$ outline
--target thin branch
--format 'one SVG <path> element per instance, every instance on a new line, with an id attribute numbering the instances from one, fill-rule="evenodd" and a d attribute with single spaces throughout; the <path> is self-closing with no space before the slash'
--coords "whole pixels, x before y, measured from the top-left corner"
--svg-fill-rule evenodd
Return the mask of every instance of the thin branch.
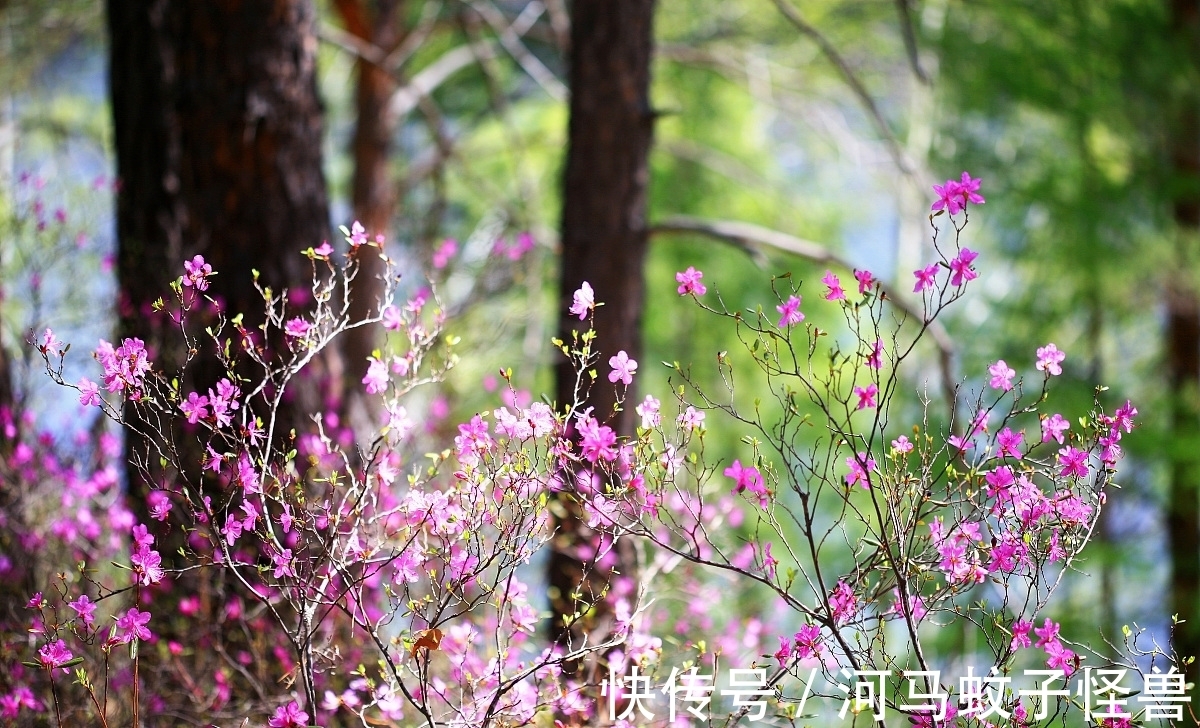
<path id="1" fill-rule="evenodd" d="M 387 113 L 398 119 L 406 115 L 419 106 L 422 100 L 428 96 L 450 77 L 482 58 L 493 58 L 499 52 L 496 43 L 485 41 L 473 44 L 461 46 L 447 52 L 435 61 L 413 76 L 412 80 L 396 90 L 389 101 Z"/>
<path id="2" fill-rule="evenodd" d="M 648 231 L 651 236 L 667 234 L 698 234 L 733 245 L 747 253 L 761 266 L 766 262 L 765 248 L 771 248 L 798 256 L 816 263 L 851 271 L 855 270 L 854 266 L 824 245 L 754 224 L 737 221 L 705 220 L 687 217 L 672 217 L 653 226 Z M 927 330 L 938 351 L 943 393 L 950 407 L 955 400 L 956 388 L 953 374 L 954 346 L 950 336 L 939 321 L 927 321 Z M 881 282 L 881 294 L 904 314 L 919 322 L 925 322 L 925 317 L 920 305 Z"/>
<path id="3" fill-rule="evenodd" d="M 832 43 L 813 26 L 807 22 L 796 8 L 787 0 L 772 0 L 784 17 L 803 34 L 815 42 L 821 52 L 836 68 L 852 91 L 859 99 L 884 142 L 898 167 L 906 176 L 916 178 L 918 170 L 901 146 L 872 96 L 849 64 Z"/>
<path id="4" fill-rule="evenodd" d="M 503 13 L 489 1 L 475 2 L 471 6 L 493 28 L 505 49 L 532 78 L 556 101 L 565 101 L 569 95 L 568 89 L 521 41 L 521 37 L 544 11 L 544 6 L 537 0 L 529 3 L 518 18 L 511 24 L 507 23 Z"/>
<path id="5" fill-rule="evenodd" d="M 931 85 L 932 80 L 920 63 L 914 22 L 912 14 L 912 0 L 896 0 L 900 28 L 911 69 L 918 80 L 925 85 Z"/>

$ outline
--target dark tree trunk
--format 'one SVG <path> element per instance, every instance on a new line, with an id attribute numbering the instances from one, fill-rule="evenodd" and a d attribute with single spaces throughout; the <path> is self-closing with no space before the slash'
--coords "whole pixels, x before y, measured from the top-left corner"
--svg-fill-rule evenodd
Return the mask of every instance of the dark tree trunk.
<path id="1" fill-rule="evenodd" d="M 1176 270 L 1166 287 L 1167 333 L 1167 358 L 1171 399 L 1172 455 L 1168 502 L 1167 526 L 1171 553 L 1171 611 L 1184 621 L 1175 627 L 1173 648 L 1180 656 L 1197 658 L 1186 670 L 1188 682 L 1200 680 L 1200 295 L 1194 283 L 1194 268 L 1200 261 L 1196 249 L 1200 231 L 1200 89 L 1190 88 L 1179 97 L 1169 133 L 1172 168 L 1173 212 L 1180 240 Z M 1200 0 L 1171 0 L 1171 10 L 1177 45 L 1193 72 L 1200 70 Z"/>
<path id="2" fill-rule="evenodd" d="M 389 101 L 396 87 L 396 82 L 389 70 L 360 57 L 357 62 L 356 123 L 351 152 L 354 163 L 352 186 L 352 202 L 355 216 L 371 235 L 388 233 L 397 206 L 390 173 L 390 155 L 397 120 L 388 111 Z M 349 32 L 387 54 L 394 50 L 403 38 L 399 24 L 402 0 L 337 0 L 336 6 Z M 346 405 L 353 410 L 351 397 L 368 406 L 371 401 L 363 395 L 361 381 L 367 370 L 367 359 L 378 345 L 379 327 L 359 327 L 343 336 L 340 345 L 345 364 L 342 390 Z M 385 267 L 377 249 L 367 247 L 360 259 L 361 271 L 350 293 L 350 314 L 352 319 L 365 318 L 376 311 L 384 287 L 379 277 Z"/>
<path id="3" fill-rule="evenodd" d="M 585 280 L 594 288 L 596 300 L 605 303 L 595 313 L 596 346 L 603 353 L 596 369 L 607 372 L 607 359 L 622 349 L 635 359 L 641 357 L 640 324 L 644 294 L 643 267 L 647 244 L 647 202 L 648 160 L 654 117 L 648 97 L 652 44 L 653 0 L 576 0 L 573 7 L 569 64 L 571 93 L 568 150 L 564 181 L 559 335 L 570 343 L 572 330 L 581 330 L 581 321 L 567 312 L 575 292 Z M 611 614 L 611 600 L 601 600 L 591 618 L 568 629 L 567 620 L 581 605 L 570 596 L 581 592 L 583 605 L 598 600 L 614 576 L 583 561 L 577 556 L 584 529 L 576 503 L 568 495 L 559 498 L 555 525 L 558 530 L 547 567 L 553 613 L 553 637 L 561 646 L 578 639 L 583 631 L 605 630 Z M 627 436 L 636 429 L 632 402 L 613 415 L 619 391 L 602 374 L 592 386 L 584 405 L 594 407 L 593 415 Z M 564 361 L 556 367 L 557 399 L 560 406 L 574 402 L 575 371 Z M 634 562 L 627 546 L 618 545 L 619 571 L 631 577 Z"/>
<path id="4" fill-rule="evenodd" d="M 168 317 L 152 315 L 152 303 L 161 296 L 170 301 L 168 282 L 183 274 L 183 261 L 199 253 L 218 271 L 207 293 L 222 301 L 227 315 L 244 314 L 244 326 L 252 332 L 264 319 L 264 304 L 253 284 L 251 269 L 259 270 L 261 284 L 275 289 L 307 290 L 311 284 L 311 265 L 299 252 L 328 238 L 328 204 L 322 166 L 322 110 L 316 90 L 316 13 L 311 0 L 108 0 L 107 11 L 111 42 L 110 80 L 119 189 L 117 200 L 119 336 L 141 338 L 167 372 L 181 364 Z M 212 626 L 200 644 L 217 641 L 218 650 L 197 649 L 195 670 L 229 669 L 236 699 L 252 697 L 251 682 L 242 682 L 218 654 L 247 648 L 256 658 L 251 668 L 258 685 L 270 685 L 270 634 L 236 629 L 216 617 L 227 584 L 216 582 L 203 570 L 182 576 L 156 602 L 174 605 L 182 596 L 200 593 L 203 611 L 196 623 Z M 221 374 L 211 342 L 201 352 L 184 387 L 205 391 Z M 141 675 L 157 682 L 158 694 L 182 701 L 189 691 L 172 683 L 171 670 L 147 664 Z M 136 469 L 128 469 L 132 509 L 144 523 L 154 523 L 147 518 L 146 485 Z M 198 469 L 200 451 L 195 436 L 178 438 L 182 466 Z M 172 561 L 181 537 L 177 528 L 168 536 L 159 533 L 158 547 L 165 561 Z M 171 637 L 170 610 L 156 610 L 155 633 Z M 298 405 L 281 414 L 282 432 L 298 420 Z M 126 438 L 127 457 L 140 445 L 132 431 Z M 145 659 L 155 662 L 154 652 L 146 650 Z M 211 696 L 192 696 L 207 703 Z"/>

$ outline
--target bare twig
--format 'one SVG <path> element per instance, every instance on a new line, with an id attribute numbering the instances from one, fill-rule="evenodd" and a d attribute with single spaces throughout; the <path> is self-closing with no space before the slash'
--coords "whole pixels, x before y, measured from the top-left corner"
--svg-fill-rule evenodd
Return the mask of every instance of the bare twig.
<path id="1" fill-rule="evenodd" d="M 912 0 L 896 0 L 900 28 L 911 69 L 918 80 L 923 84 L 930 85 L 933 81 L 920 63 L 914 22 L 912 15 Z"/>
<path id="2" fill-rule="evenodd" d="M 766 262 L 765 247 L 792 254 L 817 263 L 850 271 L 856 269 L 851 263 L 821 244 L 757 225 L 739 221 L 705 220 L 687 217 L 672 217 L 651 227 L 649 235 L 676 234 L 698 234 L 736 246 L 746 252 L 761 266 Z M 947 331 L 938 321 L 927 321 L 927 329 L 939 353 L 942 389 L 947 402 L 954 403 L 956 389 L 953 371 L 954 345 Z M 902 313 L 918 322 L 926 323 L 920 304 L 911 301 L 888 285 L 881 283 L 881 293 Z"/>

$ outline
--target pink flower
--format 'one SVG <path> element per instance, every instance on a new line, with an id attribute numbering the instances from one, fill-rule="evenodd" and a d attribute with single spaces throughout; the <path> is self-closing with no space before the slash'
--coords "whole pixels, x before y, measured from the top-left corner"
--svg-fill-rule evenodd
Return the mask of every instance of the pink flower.
<path id="1" fill-rule="evenodd" d="M 588 282 L 584 281 L 581 286 L 573 295 L 573 303 L 569 310 L 570 313 L 578 316 L 580 320 L 586 319 L 589 312 L 595 307 L 594 292 L 592 288 Z"/>
<path id="2" fill-rule="evenodd" d="M 736 482 L 733 493 L 739 493 L 748 490 L 758 496 L 760 506 L 765 508 L 768 502 L 768 492 L 764 484 L 759 470 L 754 466 L 744 467 L 739 460 L 735 460 L 732 465 L 724 470 L 724 475 L 734 479 Z"/>
<path id="3" fill-rule="evenodd" d="M 978 253 L 969 249 L 964 247 L 959 252 L 957 257 L 949 263 L 952 271 L 951 284 L 955 286 L 960 286 L 969 281 L 977 278 L 978 274 L 971 266 L 972 262 L 978 257 Z"/>
<path id="4" fill-rule="evenodd" d="M 642 404 L 637 405 L 635 411 L 641 418 L 641 426 L 646 429 L 650 429 L 659 426 L 661 422 L 660 409 L 660 402 L 651 395 L 647 395 Z"/>
<path id="5" fill-rule="evenodd" d="M 132 569 L 137 583 L 143 586 L 148 586 L 158 583 L 164 576 L 164 571 L 161 567 L 161 557 L 158 552 L 144 546 L 131 556 Z"/>
<path id="6" fill-rule="evenodd" d="M 279 707 L 270 720 L 268 724 L 269 728 L 304 728 L 308 725 L 309 715 L 304 711 L 300 707 L 294 700 L 287 705 Z"/>
<path id="7" fill-rule="evenodd" d="M 936 283 L 935 278 L 938 271 L 939 265 L 935 263 L 925 268 L 914 271 L 914 275 L 916 282 L 913 292 L 917 293 L 929 288 L 935 287 Z"/>
<path id="8" fill-rule="evenodd" d="M 967 203 L 976 204 L 985 204 L 985 199 L 978 192 L 981 184 L 981 180 L 977 178 L 973 178 L 964 170 L 958 183 L 958 191 L 962 199 L 962 206 L 964 210 Z"/>
<path id="9" fill-rule="evenodd" d="M 845 300 L 845 293 L 841 286 L 839 278 L 828 269 L 821 280 L 829 288 L 824 297 L 826 301 Z"/>
<path id="10" fill-rule="evenodd" d="M 1043 433 L 1042 438 L 1042 442 L 1046 442 L 1052 439 L 1056 440 L 1060 444 L 1064 444 L 1064 437 L 1063 433 L 1069 429 L 1069 424 L 1058 412 L 1051 416 L 1041 420 L 1041 425 Z"/>
<path id="11" fill-rule="evenodd" d="M 352 224 L 350 232 L 346 239 L 352 247 L 357 247 L 367 242 L 366 231 L 360 222 L 356 220 Z"/>
<path id="12" fill-rule="evenodd" d="M 99 394 L 99 385 L 85 377 L 80 379 L 77 385 L 80 392 L 79 401 L 82 406 L 100 405 L 102 400 Z"/>
<path id="13" fill-rule="evenodd" d="M 612 370 L 609 374 L 608 378 L 610 382 L 615 383 L 619 381 L 628 387 L 632 382 L 632 378 L 638 368 L 638 364 L 636 360 L 631 359 L 625 351 L 621 350 L 617 355 L 610 358 L 609 363 Z"/>
<path id="14" fill-rule="evenodd" d="M 873 408 L 877 406 L 876 399 L 875 399 L 878 394 L 878 388 L 876 384 L 872 383 L 865 388 L 859 387 L 854 387 L 854 394 L 859 398 L 856 409 L 859 410 L 866 408 Z"/>
<path id="15" fill-rule="evenodd" d="M 117 620 L 116 627 L 119 631 L 115 637 L 116 643 L 129 643 L 135 639 L 144 641 L 152 639 L 152 634 L 146 626 L 151 618 L 151 613 L 139 611 L 137 607 L 133 607 Z"/>
<path id="16" fill-rule="evenodd" d="M 39 662 L 48 670 L 52 671 L 57 668 L 62 667 L 74 658 L 73 654 L 67 647 L 63 639 L 59 639 L 55 642 L 44 646 L 38 650 Z M 69 673 L 68 668 L 63 668 L 64 673 Z"/>
<path id="17" fill-rule="evenodd" d="M 1088 473 L 1087 458 L 1087 453 L 1070 446 L 1058 450 L 1059 463 L 1064 467 L 1060 472 L 1060 476 L 1068 477 L 1073 476 L 1086 478 Z"/>
<path id="18" fill-rule="evenodd" d="M 367 394 L 378 394 L 386 391 L 388 380 L 388 366 L 386 361 L 382 361 L 371 357 L 369 360 L 369 365 L 368 372 L 361 381 L 366 387 Z"/>
<path id="19" fill-rule="evenodd" d="M 1048 656 L 1047 666 L 1054 669 L 1059 669 L 1064 671 L 1068 676 L 1074 672 L 1074 661 L 1076 656 L 1074 652 L 1064 647 L 1058 640 L 1046 644 L 1045 650 Z"/>
<path id="20" fill-rule="evenodd" d="M 184 287 L 194 287 L 199 291 L 205 291 L 208 287 L 207 277 L 213 274 L 213 270 L 211 265 L 207 264 L 202 256 L 197 255 L 190 261 L 184 261 L 185 273 L 182 283 Z"/>
<path id="21" fill-rule="evenodd" d="M 1037 358 L 1036 369 L 1040 371 L 1045 371 L 1052 376 L 1057 376 L 1062 374 L 1061 362 L 1065 359 L 1066 354 L 1058 349 L 1054 343 L 1048 343 L 1045 347 L 1037 348 Z"/>
<path id="22" fill-rule="evenodd" d="M 286 322 L 285 327 L 285 334 L 294 338 L 303 338 L 312 327 L 310 323 L 301 318 L 297 317 Z"/>
<path id="23" fill-rule="evenodd" d="M 902 435 L 891 442 L 891 447 L 893 451 L 899 454 L 909 454 L 913 449 L 913 443 L 904 435 Z"/>
<path id="24" fill-rule="evenodd" d="M 687 429 L 702 429 L 706 415 L 703 411 L 697 410 L 693 406 L 688 406 L 685 411 L 677 418 L 677 422 L 683 427 Z"/>
<path id="25" fill-rule="evenodd" d="M 871 354 L 868 355 L 866 362 L 868 367 L 878 370 L 882 368 L 883 360 L 882 362 L 883 346 L 882 339 L 877 339 L 873 346 Z"/>
<path id="26" fill-rule="evenodd" d="M 77 599 L 67 605 L 77 613 L 79 619 L 86 625 L 91 626 L 94 621 L 94 613 L 97 605 L 86 595 L 82 595 Z"/>
<path id="27" fill-rule="evenodd" d="M 876 471 L 876 462 L 866 453 L 859 452 L 856 456 L 847 457 L 845 461 L 850 471 L 846 474 L 845 479 L 848 487 L 852 487 L 856 482 L 861 484 L 864 489 L 869 489 L 870 485 L 868 473 Z"/>
<path id="28" fill-rule="evenodd" d="M 776 307 L 781 316 L 777 324 L 778 328 L 790 327 L 804 320 L 805 316 L 799 309 L 801 302 L 801 298 L 794 295 L 791 295 L 786 302 Z"/>
<path id="29" fill-rule="evenodd" d="M 857 599 L 852 590 L 843 580 L 839 580 L 829 597 L 829 603 L 832 618 L 836 624 L 843 624 L 855 615 L 857 608 Z"/>
<path id="30" fill-rule="evenodd" d="M 1045 646 L 1052 642 L 1056 642 L 1060 629 L 1060 625 L 1051 621 L 1049 618 L 1045 618 L 1043 626 L 1032 631 L 1039 637 L 1036 646 L 1040 648 Z"/>
<path id="31" fill-rule="evenodd" d="M 1030 647 L 1031 643 L 1029 633 L 1033 627 L 1032 623 L 1024 620 L 1019 620 L 1013 624 L 1012 631 L 1013 635 L 1012 644 L 1012 650 L 1023 647 Z"/>
<path id="32" fill-rule="evenodd" d="M 432 264 L 435 269 L 440 270 L 446 267 L 450 261 L 458 252 L 458 245 L 455 239 L 448 238 L 443 240 L 439 247 L 432 255 Z"/>
<path id="33" fill-rule="evenodd" d="M 180 404 L 180 409 L 187 417 L 187 421 L 191 424 L 195 424 L 209 415 L 207 410 L 208 400 L 207 396 L 199 395 L 195 392 L 189 393 L 187 401 Z"/>
<path id="34" fill-rule="evenodd" d="M 1019 460 L 1023 457 L 1019 448 L 1023 445 L 1023 432 L 1014 433 L 1010 428 L 1006 427 L 997 435 L 998 455 L 1002 457 L 1006 455 Z"/>
<path id="35" fill-rule="evenodd" d="M 932 188 L 938 198 L 931 206 L 931 211 L 936 212 L 940 211 L 944 209 L 952 216 L 960 212 L 962 208 L 961 195 L 959 189 L 959 183 L 949 179 L 944 185 L 933 185 Z"/>
<path id="36" fill-rule="evenodd" d="M 870 271 L 866 270 L 859 270 L 855 269 L 854 275 L 858 282 L 858 290 L 860 294 L 865 294 L 869 292 L 874 283 L 874 278 Z"/>
<path id="37" fill-rule="evenodd" d="M 327 241 L 323 241 L 322 244 L 313 250 L 313 254 L 319 258 L 326 259 L 333 253 L 333 249 Z"/>
<path id="38" fill-rule="evenodd" d="M 700 281 L 703 276 L 703 272 L 697 270 L 690 265 L 687 270 L 682 272 L 677 272 L 675 276 L 677 282 L 681 284 L 677 289 L 678 294 L 682 296 L 692 294 L 699 296 L 706 294 L 706 287 Z"/>
<path id="39" fill-rule="evenodd" d="M 1001 389 L 1006 392 L 1010 391 L 1013 387 L 1011 379 L 1015 376 L 1016 372 L 1005 363 L 1002 359 L 988 367 L 988 371 L 991 376 L 990 385 L 993 389 Z"/>

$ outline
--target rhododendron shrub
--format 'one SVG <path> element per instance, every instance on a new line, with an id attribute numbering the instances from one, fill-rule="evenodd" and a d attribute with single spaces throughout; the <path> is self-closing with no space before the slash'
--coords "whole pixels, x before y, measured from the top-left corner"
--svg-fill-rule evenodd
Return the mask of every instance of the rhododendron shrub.
<path id="1" fill-rule="evenodd" d="M 533 725 L 668 721 L 677 717 L 643 690 L 646 680 L 677 687 L 698 668 L 763 672 L 758 688 L 786 718 L 805 712 L 796 694 L 842 701 L 846 674 L 919 671 L 923 694 L 955 694 L 962 656 L 939 654 L 930 637 L 950 623 L 974 632 L 976 671 L 1002 677 L 1026 665 L 1069 673 L 1105 663 L 1069 642 L 1042 610 L 1092 533 L 1137 410 L 1097 392 L 1090 412 L 1058 412 L 1051 385 L 1069 356 L 1050 342 L 1023 361 L 997 361 L 969 379 L 944 426 L 931 415 L 928 401 L 905 407 L 899 394 L 921 388 L 908 372 L 931 323 L 980 275 L 978 254 L 961 244 L 968 204 L 982 204 L 978 181 L 965 176 L 937 188 L 931 261 L 913 274 L 921 302 L 898 310 L 872 271 L 854 270 L 851 286 L 828 270 L 814 291 L 786 276 L 774 279 L 775 300 L 749 312 L 726 309 L 714 280 L 692 266 L 666 283 L 736 331 L 774 403 L 745 409 L 734 396 L 734 382 L 747 378 L 724 352 L 715 361 L 726 391 L 709 391 L 679 365 L 680 389 L 632 397 L 647 370 L 624 351 L 605 352 L 590 323 L 599 302 L 586 282 L 571 298 L 580 331 L 554 344 L 576 367 L 575 401 L 504 406 L 466 418 L 453 439 L 424 452 L 416 436 L 420 407 L 413 390 L 436 382 L 457 362 L 437 296 L 430 287 L 396 301 L 396 278 L 388 270 L 386 297 L 368 320 L 352 321 L 340 293 L 357 274 L 358 250 L 375 245 L 358 224 L 347 230 L 343 263 L 328 244 L 305 252 L 315 267 L 309 307 L 289 306 L 288 293 L 263 290 L 267 323 L 254 332 L 223 316 L 201 333 L 190 327 L 216 274 L 201 257 L 187 262 L 165 303 L 189 352 L 214 351 L 224 371 L 192 386 L 188 370 L 164 371 L 136 338 L 95 347 L 96 372 L 71 383 L 62 376 L 67 347 L 48 331 L 37 344 L 53 379 L 77 390 L 80 403 L 140 429 L 135 464 L 151 481 L 147 523 L 124 522 L 118 570 L 66 572 L 28 602 L 33 638 L 0 706 L 7 717 L 52 713 L 60 725 L 116 721 L 118 703 L 164 715 L 179 707 L 271 725 Z M 191 595 L 169 604 L 164 585 L 192 570 L 218 571 L 241 585 L 224 618 L 279 638 L 273 651 L 232 658 L 243 671 L 270 674 L 235 696 L 229 671 L 192 675 L 194 696 L 158 695 L 137 668 L 147 648 L 182 667 L 218 643 L 160 644 L 155 627 L 198 612 Z M 638 573 L 614 577 L 607 593 L 615 623 L 577 643 L 550 646 L 532 561 L 550 540 L 551 492 L 577 500 L 585 521 L 572 538 L 583 570 L 612 571 L 617 538 L 633 538 L 640 556 Z M 362 386 L 379 404 L 380 419 L 370 437 L 349 443 L 329 412 L 292 434 L 278 417 L 287 392 L 340 332 L 381 322 L 388 339 L 371 357 Z M 896 680 L 880 688 L 880 706 L 921 724 L 989 725 L 970 700 L 937 712 L 917 704 Z M 590 384 L 601 376 L 621 385 L 641 424 L 633 437 L 618 436 L 607 413 L 586 405 Z M 709 426 L 719 416 L 744 429 L 744 447 L 728 462 L 713 461 L 704 448 Z M 1019 724 L 1031 724 L 1061 709 L 1003 688 L 992 702 Z M 750 704 L 717 692 L 691 717 L 728 723 L 760 716 Z M 716 597 L 754 587 L 770 611 L 746 616 Z M 186 567 L 166 566 L 160 544 L 182 533 Z M 845 330 L 829 333 L 814 325 L 816 306 L 844 317 Z M 198 438 L 200 447 L 180 447 L 166 432 Z"/>

